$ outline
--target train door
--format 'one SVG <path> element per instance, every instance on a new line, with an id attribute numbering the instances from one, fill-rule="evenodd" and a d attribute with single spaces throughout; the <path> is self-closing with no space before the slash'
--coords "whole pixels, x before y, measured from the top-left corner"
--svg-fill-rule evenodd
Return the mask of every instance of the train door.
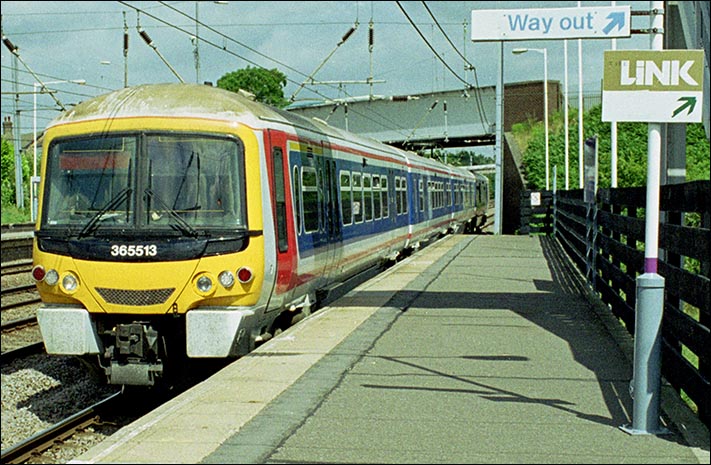
<path id="1" fill-rule="evenodd" d="M 335 160 L 333 159 L 330 144 L 326 141 L 322 141 L 323 157 L 320 165 L 322 173 L 321 178 L 323 182 L 323 201 L 322 205 L 324 222 L 324 232 L 327 251 L 326 254 L 327 260 L 324 272 L 328 281 L 331 282 L 333 276 L 337 273 L 340 260 L 343 254 L 342 245 L 342 222 L 340 217 L 338 199 L 339 179 Z"/>
<path id="2" fill-rule="evenodd" d="M 288 302 L 290 298 L 290 292 L 295 283 L 297 270 L 296 266 L 297 262 L 293 212 L 290 193 L 288 157 L 285 148 L 285 134 L 280 132 L 268 130 L 267 162 L 271 195 L 270 204 L 275 227 L 276 276 L 275 291 L 278 298 Z"/>

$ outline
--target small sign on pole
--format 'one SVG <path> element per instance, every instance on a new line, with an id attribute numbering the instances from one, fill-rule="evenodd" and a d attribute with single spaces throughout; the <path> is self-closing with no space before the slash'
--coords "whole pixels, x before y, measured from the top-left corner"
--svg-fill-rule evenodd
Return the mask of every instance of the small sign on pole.
<path id="1" fill-rule="evenodd" d="M 539 192 L 531 192 L 530 197 L 530 202 L 532 207 L 540 206 L 541 204 L 541 193 Z"/>
<path id="2" fill-rule="evenodd" d="M 584 203 L 594 203 L 597 189 L 598 177 L 598 153 L 597 134 L 596 136 L 586 139 L 584 145 Z"/>

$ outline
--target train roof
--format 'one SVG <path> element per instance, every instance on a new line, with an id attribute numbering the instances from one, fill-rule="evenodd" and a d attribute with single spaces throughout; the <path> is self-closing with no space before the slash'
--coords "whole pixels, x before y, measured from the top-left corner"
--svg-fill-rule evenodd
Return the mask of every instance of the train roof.
<path id="1" fill-rule="evenodd" d="M 134 117 L 188 117 L 230 121 L 236 120 L 255 128 L 263 128 L 266 122 L 273 122 L 303 128 L 335 138 L 364 146 L 399 157 L 419 162 L 421 165 L 458 172 L 468 178 L 470 173 L 464 173 L 453 167 L 383 143 L 373 139 L 357 135 L 329 125 L 324 121 L 315 118 L 311 119 L 263 104 L 246 95 L 206 85 L 186 83 L 163 83 L 161 84 L 147 84 L 124 88 L 94 97 L 78 104 L 56 118 L 49 124 L 48 128 L 69 123 L 106 119 L 116 119 Z"/>
<path id="2" fill-rule="evenodd" d="M 100 95 L 80 103 L 51 122 L 49 127 L 66 123 L 104 119 L 115 119 L 141 116 L 150 117 L 190 117 L 231 120 L 238 118 L 252 125 L 259 117 L 269 117 L 274 118 L 279 115 L 270 107 L 254 101 L 240 94 L 205 85 L 177 83 L 168 83 L 164 84 L 147 84 L 124 88 Z"/>

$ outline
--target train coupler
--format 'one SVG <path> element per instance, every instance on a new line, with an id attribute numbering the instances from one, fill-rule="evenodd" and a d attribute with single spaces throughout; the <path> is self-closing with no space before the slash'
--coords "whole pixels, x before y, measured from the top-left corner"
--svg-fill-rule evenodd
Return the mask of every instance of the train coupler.
<path id="1" fill-rule="evenodd" d="M 110 359 L 110 364 L 105 369 L 110 384 L 123 385 L 142 385 L 153 386 L 158 378 L 163 375 L 163 365 L 158 356 L 159 352 L 159 333 L 149 325 L 141 322 L 134 322 L 126 324 L 119 324 L 114 328 L 115 344 L 108 348 L 107 355 Z"/>
<path id="2" fill-rule="evenodd" d="M 152 386 L 156 384 L 156 380 L 162 377 L 163 371 L 162 363 L 147 363 L 135 362 L 121 363 L 116 361 L 112 361 L 110 367 L 106 368 L 107 374 L 109 378 L 109 383 L 115 385 L 133 385 Z"/>

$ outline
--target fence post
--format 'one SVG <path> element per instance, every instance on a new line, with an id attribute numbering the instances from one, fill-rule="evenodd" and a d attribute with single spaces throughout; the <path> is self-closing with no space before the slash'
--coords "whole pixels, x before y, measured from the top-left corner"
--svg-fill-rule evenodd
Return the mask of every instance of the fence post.
<path id="1" fill-rule="evenodd" d="M 585 276 L 587 281 L 589 285 L 592 285 L 592 266 L 591 261 L 592 247 L 592 243 L 591 239 L 592 235 L 592 207 L 595 202 L 586 202 L 586 220 L 585 243 L 586 247 L 585 260 L 585 267 L 586 265 Z"/>

